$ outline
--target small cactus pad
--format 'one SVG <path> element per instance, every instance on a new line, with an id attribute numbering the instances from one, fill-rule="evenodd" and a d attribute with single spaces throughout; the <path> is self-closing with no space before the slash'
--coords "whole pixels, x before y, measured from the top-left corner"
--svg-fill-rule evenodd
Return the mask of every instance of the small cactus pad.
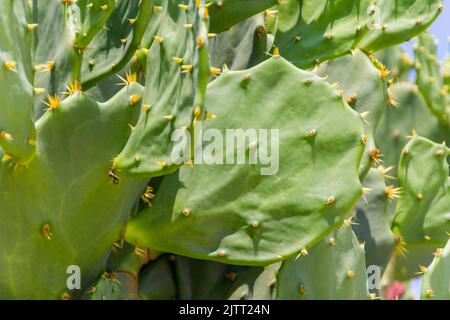
<path id="1" fill-rule="evenodd" d="M 450 294 L 450 239 L 444 248 L 437 248 L 434 253 L 435 257 L 433 261 L 425 273 L 423 277 L 422 287 L 421 298 L 425 300 L 433 299 L 442 300 L 450 300 Z"/>
<path id="2" fill-rule="evenodd" d="M 323 300 L 340 300 L 344 299 L 357 300 L 364 300 L 369 298 L 364 250 L 353 232 L 349 223 L 345 222 L 342 227 L 330 234 L 324 239 L 311 248 L 307 254 L 299 256 L 297 259 L 285 261 L 280 268 L 277 279 L 277 298 L 289 300 L 312 300 L 316 299 Z"/>
<path id="3" fill-rule="evenodd" d="M 367 266 L 374 265 L 379 266 L 383 273 L 389 261 L 396 243 L 394 235 L 390 229 L 394 209 L 391 203 L 389 191 L 392 186 L 386 185 L 384 174 L 381 169 L 371 169 L 364 181 L 364 185 L 369 191 L 359 203 L 356 208 L 355 222 L 352 226 L 353 230 L 360 241 L 364 242 L 365 246 L 366 262 Z"/>
<path id="4" fill-rule="evenodd" d="M 442 244 L 446 242 L 448 237 L 446 233 L 449 229 L 448 208 L 450 201 L 449 194 L 446 189 L 446 185 L 449 173 L 448 164 L 446 159 L 449 152 L 445 145 L 435 143 L 422 137 L 414 136 L 404 148 L 398 166 L 398 173 L 399 185 L 402 190 L 401 196 L 397 202 L 395 217 L 392 228 L 395 233 L 399 234 L 405 243 L 416 244 Z M 436 227 L 434 222 L 443 220 L 447 223 Z M 434 226 L 430 231 L 429 224 Z"/>
<path id="5" fill-rule="evenodd" d="M 420 1 L 414 0 L 376 0 L 372 7 L 374 11 L 374 19 L 371 21 L 369 34 L 365 37 L 360 45 L 365 51 L 372 52 L 377 51 L 381 49 L 399 44 L 411 39 L 427 29 L 434 21 L 438 17 L 442 10 L 442 0 L 424 0 Z"/>

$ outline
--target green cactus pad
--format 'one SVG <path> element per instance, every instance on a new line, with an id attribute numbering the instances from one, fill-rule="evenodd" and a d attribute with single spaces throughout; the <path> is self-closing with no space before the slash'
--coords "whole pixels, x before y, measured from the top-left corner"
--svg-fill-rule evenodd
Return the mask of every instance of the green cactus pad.
<path id="1" fill-rule="evenodd" d="M 141 1 L 118 1 L 114 10 L 109 19 L 104 25 L 102 29 L 92 40 L 87 51 L 83 56 L 82 79 L 82 84 L 84 89 L 88 89 L 96 84 L 101 80 L 113 75 L 123 69 L 133 57 L 135 53 L 143 44 L 144 36 L 147 28 L 149 28 L 149 22 L 158 19 L 159 11 L 155 9 L 153 0 L 145 0 Z"/>
<path id="2" fill-rule="evenodd" d="M 177 286 L 172 264 L 167 255 L 164 255 L 146 265 L 139 274 L 139 293 L 143 300 L 171 300 L 177 298 Z"/>
<path id="3" fill-rule="evenodd" d="M 203 151 L 203 165 L 186 166 L 163 180 L 152 206 L 131 220 L 126 230 L 126 241 L 142 246 L 192 257 L 228 263 L 250 265 L 265 265 L 297 255 L 301 249 L 309 247 L 338 226 L 363 193 L 358 177 L 358 166 L 364 148 L 362 119 L 325 80 L 312 73 L 299 70 L 281 57 L 275 57 L 247 71 L 225 73 L 209 85 L 206 105 L 209 113 L 216 115 L 216 119 L 203 122 L 203 129 L 217 129 L 225 135 L 225 129 L 271 129 L 259 143 L 264 147 L 267 140 L 276 137 L 274 129 L 279 129 L 279 167 L 274 160 L 270 168 L 270 159 L 262 158 L 266 163 L 239 165 L 207 165 L 214 161 L 214 156 Z M 241 147 L 251 152 L 256 141 L 240 142 Z M 235 148 L 228 147 L 226 151 L 230 160 Z M 214 145 L 205 142 L 203 150 L 207 150 Z M 276 139 L 271 148 L 276 149 Z M 210 188 L 212 181 L 218 184 Z M 227 162 L 222 158 L 217 161 Z"/>
<path id="4" fill-rule="evenodd" d="M 107 267 L 108 271 L 104 272 L 100 278 L 89 290 L 84 296 L 92 300 L 121 300 L 140 299 L 139 290 L 138 277 L 141 269 L 150 259 L 150 255 L 148 250 L 142 250 L 124 242 L 117 242 L 114 246 L 107 263 Z"/>
<path id="5" fill-rule="evenodd" d="M 227 299 L 232 300 L 272 300 L 276 299 L 276 279 L 281 263 L 277 263 L 264 267 L 251 267 L 241 273 L 233 285 L 231 290 L 227 294 Z"/>
<path id="6" fill-rule="evenodd" d="M 449 173 L 447 161 L 448 149 L 444 144 L 437 144 L 425 138 L 416 136 L 403 149 L 398 168 L 398 174 L 399 184 L 402 189 L 401 197 L 397 203 L 395 218 L 392 227 L 394 232 L 400 235 L 407 244 L 416 244 L 441 245 L 446 242 L 448 237 L 446 233 L 450 229 L 448 213 L 449 194 L 446 187 Z M 436 221 L 447 222 L 437 226 Z"/>
<path id="7" fill-rule="evenodd" d="M 397 46 L 390 47 L 377 52 L 375 55 L 378 60 L 385 65 L 390 72 L 389 79 L 391 79 L 395 82 L 396 81 L 408 81 L 409 77 L 409 71 L 414 67 L 414 62 L 410 56 L 403 50 L 402 46 L 399 45 Z"/>
<path id="8" fill-rule="evenodd" d="M 348 223 L 344 223 L 342 227 L 338 229 L 313 247 L 311 249 L 307 255 L 301 256 L 294 260 L 285 261 L 281 267 L 277 279 L 277 298 L 289 300 L 309 300 L 313 299 L 326 300 L 332 299 L 337 300 L 347 299 L 354 300 L 361 300 L 369 298 L 364 250 L 353 233 L 351 227 Z"/>
<path id="9" fill-rule="evenodd" d="M 100 279 L 90 291 L 90 300 L 140 300 L 140 296 L 138 294 L 138 282 L 136 278 L 132 275 L 128 273 L 122 272 L 115 272 L 110 274 L 108 273 L 103 274 Z"/>
<path id="10" fill-rule="evenodd" d="M 433 261 L 425 273 L 423 277 L 421 297 L 425 300 L 433 299 L 444 300 L 449 300 L 450 298 L 450 239 L 444 248 L 438 249 L 435 253 L 435 257 Z"/>
<path id="11" fill-rule="evenodd" d="M 0 20 L 0 81 L 2 88 L 0 95 L 1 106 L 0 111 L 0 146 L 4 151 L 7 157 L 12 157 L 17 164 L 27 164 L 33 159 L 35 152 L 35 145 L 36 136 L 34 124 L 32 65 L 33 35 L 32 27 L 27 27 L 28 24 L 32 24 L 32 14 L 27 0 L 17 1 L 0 1 L 0 9 L 3 16 Z"/>
<path id="12" fill-rule="evenodd" d="M 390 174 L 396 177 L 397 167 L 401 154 L 402 149 L 409 141 L 407 137 L 412 135 L 414 131 L 421 136 L 428 138 L 434 141 L 441 141 L 445 138 L 442 133 L 437 118 L 430 112 L 422 95 L 415 84 L 407 82 L 399 82 L 390 86 L 390 92 L 391 98 L 395 105 L 387 108 L 378 129 L 376 133 L 376 141 L 383 155 L 384 166 L 387 167 L 395 166 Z"/>
<path id="13" fill-rule="evenodd" d="M 403 243 L 399 243 L 393 258 L 393 278 L 400 281 L 404 281 L 419 277 L 421 275 L 421 271 L 420 266 L 427 266 L 432 262 L 433 258 L 433 251 L 436 247 L 435 245 L 423 243 L 415 245 L 410 245 Z"/>
<path id="14" fill-rule="evenodd" d="M 376 169 L 371 169 L 364 181 L 364 187 L 371 189 L 359 203 L 356 208 L 355 222 L 352 226 L 353 230 L 360 241 L 365 242 L 365 253 L 367 266 L 374 265 L 380 267 L 382 272 L 384 272 L 392 254 L 396 243 L 394 235 L 390 230 L 390 226 L 392 221 L 393 209 L 387 194 L 387 187 L 385 182 L 384 173 Z"/>
<path id="15" fill-rule="evenodd" d="M 312 67 L 318 63 L 347 54 L 356 47 L 366 31 L 370 13 L 371 0 L 339 0 L 335 1 L 321 0 L 283 0 L 278 7 L 279 13 L 278 30 L 275 39 L 275 43 L 284 57 L 300 68 L 307 68 Z"/>
<path id="16" fill-rule="evenodd" d="M 371 166 L 376 166 L 382 162 L 381 154 L 375 145 L 375 132 L 379 124 L 388 103 L 388 97 L 387 82 L 383 73 L 386 71 L 376 68 L 369 57 L 360 50 L 356 50 L 351 54 L 328 62 L 319 67 L 318 73 L 322 76 L 326 77 L 329 82 L 338 86 L 338 90 L 342 90 L 344 97 L 352 108 L 364 115 L 365 121 L 365 132 L 367 136 L 367 141 L 363 159 L 360 168 L 360 176 L 362 180 L 369 170 Z"/>
<path id="17" fill-rule="evenodd" d="M 146 84 L 145 93 L 143 97 L 143 109 L 137 124 L 125 148 L 114 160 L 114 167 L 121 174 L 147 176 L 158 176 L 175 171 L 180 166 L 171 160 L 172 145 L 170 138 L 174 130 L 184 127 L 189 131 L 194 120 L 201 118 L 206 88 L 210 73 L 208 66 L 208 46 L 207 23 L 204 19 L 206 10 L 203 6 L 197 9 L 194 1 L 190 1 L 188 7 L 180 7 L 178 2 L 166 0 L 161 3 L 161 23 L 155 34 L 155 40 L 148 53 Z M 199 115 L 195 116 L 197 108 Z"/>
<path id="18" fill-rule="evenodd" d="M 127 218 L 138 194 L 145 188 L 146 180 L 136 179 L 124 179 L 115 185 L 108 175 L 111 160 L 124 146 L 130 134 L 129 123 L 135 123 L 139 106 L 130 106 L 130 96 L 142 93 L 142 86 L 133 83 L 106 103 L 98 103 L 81 93 L 77 93 L 66 99 L 56 108 L 47 112 L 37 123 L 37 155 L 28 167 L 11 167 L 11 160 L 0 162 L 0 240 L 2 247 L 0 254 L 0 267 L 2 274 L 0 281 L 0 298 L 26 298 L 59 299 L 67 290 L 66 281 L 69 276 L 65 270 L 71 265 L 79 266 L 81 271 L 82 289 L 70 292 L 70 296 L 77 297 L 98 276 L 109 253 L 112 243 L 118 239 L 122 225 Z"/>
<path id="19" fill-rule="evenodd" d="M 448 55 L 445 60 L 444 63 L 444 81 L 447 86 L 450 86 L 450 55 Z M 450 90 L 449 93 L 450 95 Z"/>
<path id="20" fill-rule="evenodd" d="M 266 30 L 264 24 L 264 15 L 260 14 L 243 21 L 229 30 L 213 38 L 210 42 L 210 49 L 211 65 L 215 67 L 221 68 L 225 65 L 231 70 L 243 70 L 254 66 L 268 58 L 266 53 L 268 50 L 268 43 Z"/>
<path id="21" fill-rule="evenodd" d="M 210 31 L 214 33 L 218 34 L 227 30 L 231 27 L 240 22 L 276 5 L 279 0 L 212 0 L 209 7 L 209 11 L 211 18 Z"/>
<path id="22" fill-rule="evenodd" d="M 411 39 L 426 30 L 434 21 L 438 17 L 442 10 L 442 0 L 424 0 L 420 1 L 412 0 L 376 0 L 373 6 L 375 10 L 374 19 L 371 25 L 369 34 L 365 37 L 360 45 L 365 51 L 373 52 L 385 48 L 399 44 Z"/>
<path id="23" fill-rule="evenodd" d="M 441 65 L 437 57 L 437 46 L 434 38 L 429 33 L 423 33 L 418 37 L 417 46 L 414 51 L 415 53 L 417 76 L 416 82 L 420 90 L 425 98 L 430 109 L 435 115 L 443 126 L 450 127 L 450 110 L 448 110 L 448 105 L 450 105 L 448 92 L 446 87 L 444 87 L 444 79 L 441 72 Z"/>
<path id="24" fill-rule="evenodd" d="M 175 268 L 178 287 L 178 298 L 182 300 L 197 300 L 224 299 L 226 295 L 236 280 L 240 278 L 241 272 L 245 271 L 246 267 L 228 265 L 215 262 L 190 259 L 185 257 L 177 256 L 175 260 Z"/>

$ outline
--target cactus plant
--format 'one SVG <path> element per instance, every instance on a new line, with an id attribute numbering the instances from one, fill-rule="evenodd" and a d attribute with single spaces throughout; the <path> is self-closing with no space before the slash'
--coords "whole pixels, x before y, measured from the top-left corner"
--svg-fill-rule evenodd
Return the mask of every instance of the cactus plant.
<path id="1" fill-rule="evenodd" d="M 369 56 L 359 50 L 355 50 L 351 54 L 338 59 L 333 60 L 319 67 L 318 73 L 327 79 L 331 83 L 337 86 L 339 90 L 342 90 L 344 97 L 350 106 L 363 115 L 365 127 L 365 133 L 368 139 L 365 145 L 365 152 L 360 167 L 360 176 L 362 180 L 370 169 L 370 167 L 379 165 L 382 160 L 382 155 L 375 143 L 375 133 L 383 115 L 384 111 L 388 105 L 390 100 L 386 79 L 388 71 L 384 66 L 380 65 L 375 66 L 371 60 L 376 58 Z"/>
<path id="2" fill-rule="evenodd" d="M 380 267 L 382 272 L 385 270 L 392 255 L 396 242 L 395 237 L 390 228 L 393 217 L 393 207 L 392 202 L 393 198 L 389 192 L 394 187 L 386 184 L 385 178 L 387 175 L 382 167 L 378 169 L 371 169 L 368 174 L 365 180 L 366 187 L 372 189 L 365 198 L 360 200 L 359 204 L 356 207 L 355 222 L 352 227 L 358 239 L 365 244 L 365 249 L 366 263 L 368 266 L 372 265 Z"/>
<path id="3" fill-rule="evenodd" d="M 8 299 L 310 299 L 363 299 L 392 297 L 383 287 L 369 288 L 366 267 L 379 266 L 387 287 L 417 276 L 423 276 L 422 299 L 449 299 L 448 240 L 450 229 L 450 188 L 448 162 L 450 133 L 449 110 L 449 62 L 438 61 L 435 40 L 425 31 L 442 11 L 442 0 L 282 0 L 0 0 L 0 226 L 0 299 Z M 406 56 L 399 44 L 417 36 L 413 59 Z"/>
<path id="4" fill-rule="evenodd" d="M 369 299 L 366 270 L 363 247 L 358 241 L 353 232 L 351 226 L 351 221 L 346 221 L 342 226 L 319 243 L 307 254 L 305 254 L 297 259 L 284 262 L 279 272 L 277 280 L 277 297 L 281 299 L 336 299 L 340 300 L 345 299 Z"/>
<path id="5" fill-rule="evenodd" d="M 449 277 L 450 275 L 448 271 L 450 267 L 449 263 L 450 239 L 444 248 L 439 248 L 434 252 L 435 257 L 432 263 L 426 270 L 423 281 L 422 288 L 422 298 L 427 299 L 431 299 L 450 300 L 450 288 L 448 285 L 450 281 Z"/>

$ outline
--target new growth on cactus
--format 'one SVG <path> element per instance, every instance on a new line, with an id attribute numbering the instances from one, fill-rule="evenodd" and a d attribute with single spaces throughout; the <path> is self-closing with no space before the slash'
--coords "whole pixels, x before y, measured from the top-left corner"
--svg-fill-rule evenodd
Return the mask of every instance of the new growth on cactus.
<path id="1" fill-rule="evenodd" d="M 409 279 L 422 278 L 421 299 L 450 299 L 450 180 L 449 176 L 450 108 L 450 59 L 439 60 L 436 41 L 427 30 L 443 11 L 442 0 L 74 0 L 0 0 L 0 299 L 59 299 L 130 300 L 193 299 L 248 300 L 373 299 L 402 298 Z M 414 57 L 407 55 L 402 42 L 414 43 Z"/>

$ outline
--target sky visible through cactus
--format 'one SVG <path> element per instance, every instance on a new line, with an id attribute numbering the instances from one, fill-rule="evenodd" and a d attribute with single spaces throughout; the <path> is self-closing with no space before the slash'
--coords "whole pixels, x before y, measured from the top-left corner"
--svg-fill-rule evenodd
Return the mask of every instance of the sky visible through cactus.
<path id="1" fill-rule="evenodd" d="M 446 0 L 444 3 L 444 10 L 438 18 L 430 28 L 429 32 L 437 38 L 439 42 L 438 55 L 440 59 L 444 59 L 446 55 L 450 53 L 450 5 L 450 1 Z"/>
<path id="2" fill-rule="evenodd" d="M 450 54 L 450 0 L 444 0 L 444 7 L 443 11 L 434 23 L 430 26 L 429 31 L 438 41 L 438 56 L 440 60 L 444 59 L 448 55 Z M 413 57 L 413 46 L 406 42 L 403 46 L 406 51 Z"/>

